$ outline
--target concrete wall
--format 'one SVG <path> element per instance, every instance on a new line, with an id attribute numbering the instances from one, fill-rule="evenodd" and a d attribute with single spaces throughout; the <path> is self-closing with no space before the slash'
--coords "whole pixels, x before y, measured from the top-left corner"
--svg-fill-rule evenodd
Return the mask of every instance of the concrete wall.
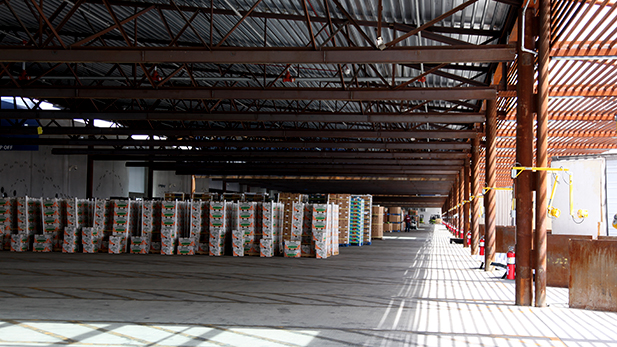
<path id="1" fill-rule="evenodd" d="M 153 193 L 154 197 L 164 197 L 165 192 L 181 192 L 190 193 L 191 189 L 191 176 L 185 175 L 176 175 L 174 171 L 154 171 L 153 176 Z"/>
<path id="2" fill-rule="evenodd" d="M 3 189 L 10 196 L 55 197 L 77 197 L 84 198 L 86 194 L 86 172 L 87 160 L 85 156 L 57 156 L 51 154 L 51 147 L 41 146 L 38 151 L 0 151 L 0 191 Z"/>
<path id="3" fill-rule="evenodd" d="M 95 161 L 93 167 L 93 174 L 94 178 L 93 183 L 93 197 L 99 198 L 120 197 L 128 197 L 129 189 L 129 168 L 126 167 L 124 161 Z"/>

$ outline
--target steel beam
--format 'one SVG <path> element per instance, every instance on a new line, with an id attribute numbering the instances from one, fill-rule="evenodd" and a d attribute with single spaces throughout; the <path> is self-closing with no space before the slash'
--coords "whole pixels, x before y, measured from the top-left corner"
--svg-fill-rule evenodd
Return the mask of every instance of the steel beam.
<path id="1" fill-rule="evenodd" d="M 202 112 L 198 113 L 192 112 L 85 112 L 38 110 L 11 110 L 2 109 L 0 113 L 0 119 L 95 119 L 115 121 L 126 120 L 162 121 L 166 120 L 219 121 L 258 122 L 321 122 L 325 123 L 348 122 L 395 123 L 455 123 L 459 124 L 470 123 L 482 123 L 486 120 L 484 113 L 444 113 L 436 112 L 401 114 L 397 113 L 381 114 L 307 113 L 210 113 Z"/>
<path id="2" fill-rule="evenodd" d="M 73 99 L 172 99 L 182 100 L 197 99 L 209 100 L 216 99 L 300 100 L 333 100 L 356 101 L 409 100 L 459 100 L 496 99 L 496 89 L 489 87 L 427 88 L 411 88 L 396 90 L 384 88 L 360 88 L 345 90 L 334 88 L 270 88 L 266 89 L 252 88 L 218 88 L 196 87 L 164 87 L 156 89 L 147 88 L 107 87 L 30 87 L 26 88 L 2 88 L 3 96 L 13 96 L 44 99 L 66 98 Z"/>
<path id="3" fill-rule="evenodd" d="M 170 149 L 94 149 L 72 148 L 52 148 L 52 154 L 59 155 L 98 155 L 121 156 L 163 156 L 186 157 L 194 156 L 207 158 L 216 156 L 233 157 L 272 158 L 291 158 L 296 157 L 307 158 L 350 159 L 409 160 L 413 159 L 422 160 L 447 160 L 456 165 L 463 164 L 462 159 L 468 157 L 466 153 L 455 152 L 451 153 L 427 152 L 396 152 L 374 151 L 313 151 L 305 150 L 301 151 L 287 150 L 276 151 L 270 150 L 259 151 L 255 150 L 238 150 L 234 151 L 226 150 L 192 150 Z"/>
<path id="4" fill-rule="evenodd" d="M 215 148 L 291 148 L 298 149 L 302 148 L 315 150 L 316 149 L 337 148 L 358 149 L 356 148 L 391 150 L 462 150 L 466 151 L 470 149 L 470 144 L 458 142 L 429 142 L 419 143 L 410 142 L 406 143 L 396 142 L 366 141 L 346 141 L 342 142 L 326 141 L 251 141 L 245 140 L 241 141 L 183 140 L 153 140 L 111 139 L 81 139 L 59 138 L 34 138 L 0 137 L 0 145 L 39 145 L 62 146 L 126 146 L 143 147 L 147 146 L 162 147 L 172 147 L 177 146 Z"/>
<path id="5" fill-rule="evenodd" d="M 128 136 L 133 135 L 189 137 L 232 136 L 265 137 L 295 138 L 300 137 L 343 138 L 361 138 L 406 139 L 412 138 L 421 139 L 466 139 L 475 137 L 477 131 L 453 130 L 420 130 L 412 131 L 395 129 L 391 130 L 369 131 L 342 129 L 338 130 L 330 129 L 326 130 L 316 129 L 307 130 L 301 129 L 287 129 L 283 130 L 267 129 L 200 129 L 177 128 L 158 129 L 110 128 L 68 127 L 47 127 L 42 129 L 42 135 L 96 135 L 109 136 L 124 135 Z M 41 135 L 41 129 L 34 127 L 6 127 L 0 127 L 0 135 Z"/>
<path id="6" fill-rule="evenodd" d="M 534 188 L 532 184 L 532 171 L 524 170 L 518 177 L 515 182 L 516 212 L 516 278 L 515 283 L 516 305 L 525 306 L 531 306 L 533 301 L 533 285 L 531 261 L 533 230 L 533 215 L 532 192 Z M 528 167 L 533 166 L 533 95 L 534 73 L 534 54 L 520 50 L 518 55 L 517 112 L 516 160 L 518 165 Z M 534 39 L 530 19 L 525 27 L 519 25 L 519 36 L 525 43 L 528 50 L 533 48 Z M 519 11 L 519 23 L 521 23 L 523 14 L 529 19 L 533 18 L 533 11 L 529 8 L 524 14 L 522 10 Z"/>
<path id="7" fill-rule="evenodd" d="M 0 57 L 0 62 L 97 63 L 182 63 L 248 64 L 374 64 L 449 63 L 484 63 L 513 61 L 517 50 L 513 46 L 502 45 L 466 46 L 428 46 L 393 48 L 386 51 L 368 49 L 323 47 L 318 52 L 307 48 L 265 48 L 225 49 L 209 50 L 205 48 L 175 48 L 177 47 L 127 49 L 121 48 L 101 47 L 75 48 L 70 50 L 52 49 L 14 48 L 5 46 L 1 48 L 3 53 Z"/>

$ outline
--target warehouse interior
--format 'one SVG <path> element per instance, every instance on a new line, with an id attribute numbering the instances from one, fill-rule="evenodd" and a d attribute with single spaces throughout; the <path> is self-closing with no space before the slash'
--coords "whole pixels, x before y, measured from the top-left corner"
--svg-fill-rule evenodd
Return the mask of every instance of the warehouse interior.
<path id="1" fill-rule="evenodd" d="M 606 0 L 500 0 L 408 1 L 296 0 L 0 0 L 0 232 L 0 345 L 133 345 L 276 346 L 609 345 L 616 341 L 617 279 L 611 265 L 617 257 L 617 183 L 616 157 L 609 154 L 617 148 L 615 95 L 617 50 L 617 3 Z M 405 233 L 404 215 L 410 215 L 415 227 Z M 46 214 L 62 216 L 47 224 Z"/>

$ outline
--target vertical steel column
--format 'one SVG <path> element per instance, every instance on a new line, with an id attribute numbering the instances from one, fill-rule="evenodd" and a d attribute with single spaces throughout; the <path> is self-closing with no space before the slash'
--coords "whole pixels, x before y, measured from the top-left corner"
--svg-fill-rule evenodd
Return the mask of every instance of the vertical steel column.
<path id="1" fill-rule="evenodd" d="M 458 185 L 459 193 L 459 206 L 458 210 L 459 215 L 458 232 L 457 237 L 462 238 L 464 233 L 464 221 L 465 223 L 464 214 L 464 191 L 465 179 L 464 175 L 465 171 L 464 166 L 459 173 L 459 187 Z"/>
<path id="2" fill-rule="evenodd" d="M 496 133 L 497 119 L 496 100 L 487 100 L 486 131 L 486 183 L 488 187 L 495 187 L 496 183 Z M 495 190 L 489 188 L 484 195 L 485 213 L 485 271 L 493 271 L 492 263 L 495 258 L 496 218 L 496 201 Z"/>
<path id="3" fill-rule="evenodd" d="M 478 254 L 479 238 L 479 229 L 480 209 L 479 196 L 481 191 L 481 187 L 479 179 L 479 152 L 480 140 L 478 135 L 473 139 L 472 146 L 471 170 L 472 172 L 471 182 L 472 188 L 472 194 L 474 198 L 471 203 L 471 209 L 472 207 L 471 216 L 471 254 L 474 255 Z"/>
<path id="4" fill-rule="evenodd" d="M 94 161 L 92 156 L 88 154 L 87 158 L 86 179 L 86 198 L 89 199 L 93 198 L 93 191 L 94 171 L 93 173 L 94 168 L 93 165 Z"/>
<path id="5" fill-rule="evenodd" d="M 550 0 L 540 0 L 539 7 L 540 22 L 538 72 L 538 97 L 536 159 L 538 167 L 548 167 L 548 104 L 549 82 L 549 62 L 550 40 Z M 535 250 L 535 307 L 546 307 L 546 286 L 547 276 L 546 272 L 547 262 L 547 228 L 548 188 L 546 171 L 538 171 L 536 178 L 536 229 L 534 246 Z"/>
<path id="6" fill-rule="evenodd" d="M 534 63 L 534 55 L 522 50 L 520 40 L 523 40 L 527 49 L 533 49 L 534 38 L 532 32 L 533 9 L 528 9 L 524 14 L 522 8 L 519 12 L 518 76 L 517 93 L 516 160 L 519 166 L 533 167 L 533 103 Z M 532 276 L 531 259 L 532 237 L 533 233 L 532 218 L 533 209 L 532 200 L 532 171 L 524 170 L 515 181 L 516 216 L 516 305 L 527 306 L 532 305 Z M 525 14 L 526 21 L 522 21 Z M 519 25 L 524 22 L 526 26 Z"/>
<path id="7" fill-rule="evenodd" d="M 469 158 L 465 158 L 464 175 L 464 201 L 467 201 L 464 205 L 464 211 L 463 234 L 463 247 L 469 247 L 467 243 L 467 235 L 470 231 L 470 203 L 471 205 L 470 198 L 470 163 Z"/>
<path id="8" fill-rule="evenodd" d="M 460 218 L 458 207 L 460 197 L 459 196 L 459 188 L 458 188 L 460 180 L 460 175 L 456 175 L 455 183 L 454 184 L 453 189 L 454 195 L 453 208 L 454 206 L 453 215 L 455 216 L 453 226 L 455 229 L 454 233 L 454 237 L 457 237 L 458 229 L 459 222 Z"/>

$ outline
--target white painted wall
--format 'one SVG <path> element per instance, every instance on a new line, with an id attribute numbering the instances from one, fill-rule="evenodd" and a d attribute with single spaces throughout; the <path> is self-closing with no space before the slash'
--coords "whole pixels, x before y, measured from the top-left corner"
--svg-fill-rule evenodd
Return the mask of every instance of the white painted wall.
<path id="1" fill-rule="evenodd" d="M 125 161 L 95 161 L 93 167 L 93 197 L 98 198 L 121 197 L 128 197 L 129 189 L 129 169 L 125 165 Z"/>
<path id="2" fill-rule="evenodd" d="M 40 146 L 38 151 L 0 151 L 0 188 L 7 192 L 10 197 L 15 192 L 17 196 L 50 197 L 74 197 L 85 198 L 86 192 L 86 172 L 87 160 L 85 156 L 70 156 L 66 155 L 60 156 L 51 154 L 51 147 Z"/>
<path id="3" fill-rule="evenodd" d="M 568 175 L 564 173 L 559 173 L 559 182 L 552 205 L 561 210 L 561 217 L 552 220 L 552 234 L 589 235 L 596 236 L 606 234 L 605 205 L 605 163 L 603 158 L 582 159 L 554 159 L 550 166 L 554 168 L 568 168 L 573 176 L 573 203 L 575 215 L 578 209 L 588 209 L 589 217 L 583 220 L 570 217 L 570 203 L 569 194 Z M 549 195 L 554 181 L 549 175 Z"/>
<path id="4" fill-rule="evenodd" d="M 164 197 L 165 192 L 179 192 L 190 193 L 191 187 L 191 175 L 176 175 L 174 171 L 154 171 L 153 176 L 153 193 L 154 197 Z"/>

